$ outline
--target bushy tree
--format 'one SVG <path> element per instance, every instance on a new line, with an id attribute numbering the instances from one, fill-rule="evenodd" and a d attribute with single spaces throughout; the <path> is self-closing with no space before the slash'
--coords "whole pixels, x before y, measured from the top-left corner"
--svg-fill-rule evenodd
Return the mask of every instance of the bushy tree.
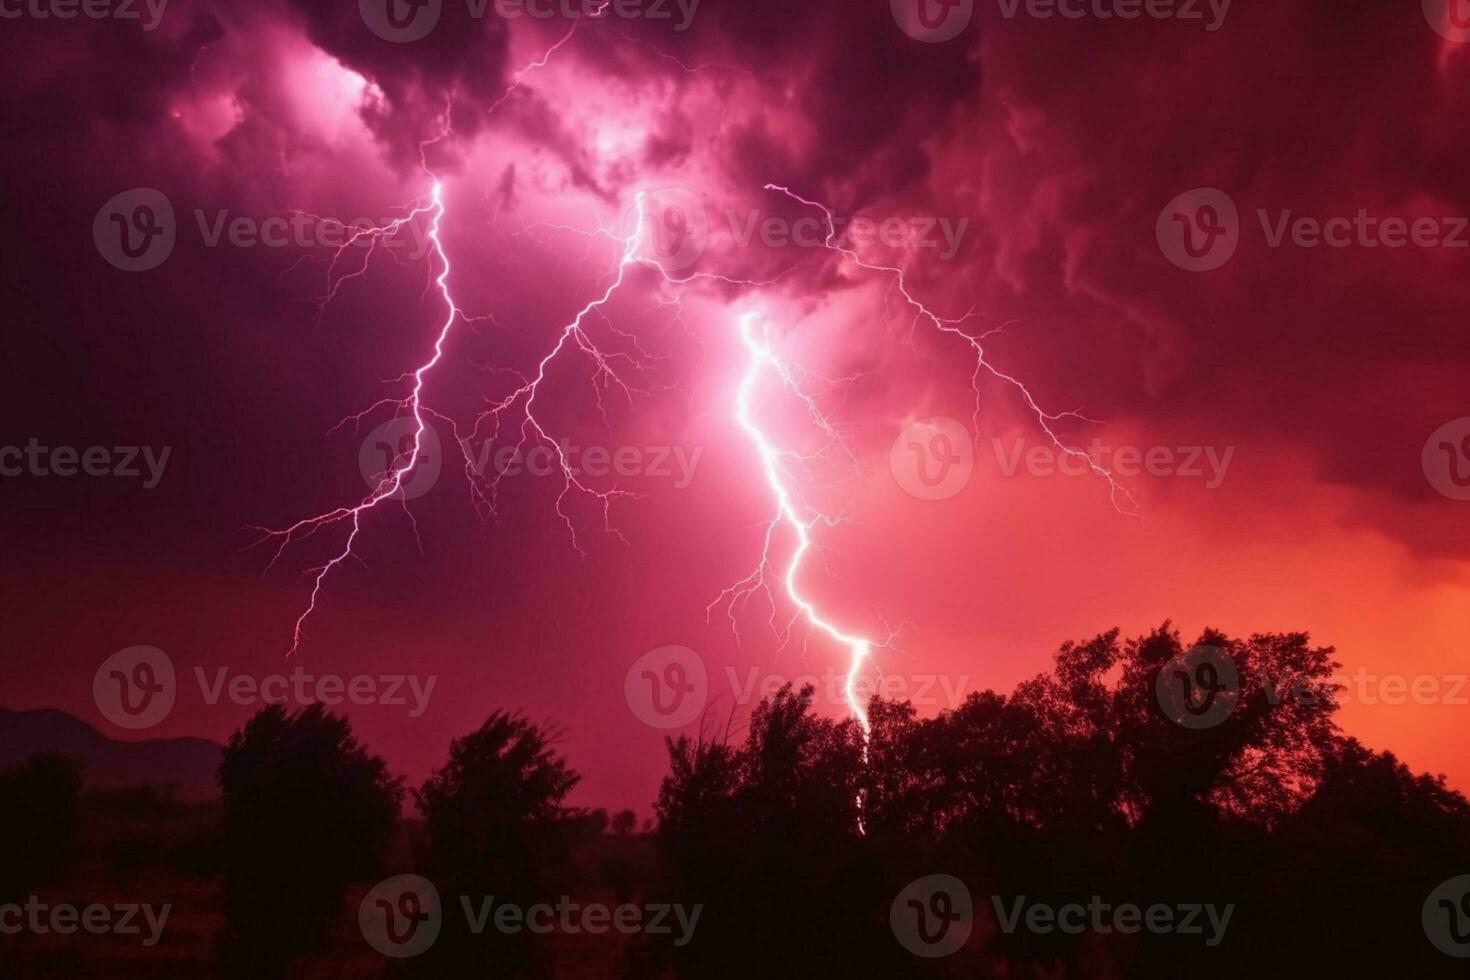
<path id="1" fill-rule="evenodd" d="M 587 823 L 587 814 L 566 805 L 566 798 L 581 778 L 554 749 L 555 733 L 512 713 L 496 710 L 476 731 L 451 741 L 448 760 L 413 794 L 426 819 L 426 863 L 441 894 L 468 897 L 473 905 L 493 895 L 497 903 L 521 905 L 556 901 L 559 878 L 569 847 Z M 544 972 L 548 966 L 535 955 L 529 934 L 500 935 L 489 922 L 478 937 L 467 932 L 464 915 L 450 915 L 430 963 L 449 973 L 493 966 L 499 976 Z"/>
<path id="2" fill-rule="evenodd" d="M 862 744 L 856 724 L 817 717 L 812 711 L 812 687 L 796 692 L 788 685 L 753 709 L 744 745 L 734 746 L 724 739 L 682 737 L 668 742 L 672 770 L 661 786 L 657 807 L 659 843 L 678 876 L 679 902 L 704 906 L 693 941 L 682 949 L 666 951 L 685 976 L 807 975 L 864 975 L 881 970 L 886 944 L 876 948 L 868 913 L 883 887 L 860 848 Z"/>
<path id="3" fill-rule="evenodd" d="M 404 792 L 401 780 L 354 738 L 349 722 L 315 704 L 294 713 L 276 704 L 257 713 L 228 740 L 218 774 L 225 810 L 222 856 L 228 922 L 222 939 L 221 962 L 229 974 L 253 977 L 279 976 L 293 957 L 322 945 L 331 919 L 340 913 L 348 883 L 377 874 L 381 854 L 396 821 Z"/>
<path id="4" fill-rule="evenodd" d="M 688 899 L 709 902 L 693 947 L 669 958 L 681 976 L 786 975 L 988 975 L 995 972 L 1094 977 L 1377 975 L 1443 973 L 1446 963 L 1418 928 L 1419 905 L 1439 882 L 1470 870 L 1470 805 L 1440 779 L 1414 774 L 1390 755 L 1374 753 L 1337 733 L 1333 649 L 1313 645 L 1306 633 L 1256 634 L 1242 640 L 1208 629 L 1191 645 L 1168 625 L 1126 641 L 1117 630 L 1059 648 L 1050 670 L 1018 685 L 1010 695 L 978 692 L 936 717 L 921 719 L 910 704 L 872 699 L 866 746 L 855 725 L 812 716 L 809 692 L 783 691 L 754 710 L 744 745 L 707 738 L 670 740 L 670 771 L 659 792 L 659 839 Z M 1000 932 L 985 898 L 994 894 L 1057 906 L 1099 897 L 1111 903 L 1214 903 L 1235 908 L 1227 944 L 1211 949 L 1195 936 Z M 887 929 L 889 902 L 914 878 L 948 873 L 969 882 L 983 941 L 932 964 L 901 954 Z M 1223 709 L 1192 725 L 1169 692 L 1181 675 L 1211 688 Z M 1219 672 L 1194 672 L 1203 647 Z"/>

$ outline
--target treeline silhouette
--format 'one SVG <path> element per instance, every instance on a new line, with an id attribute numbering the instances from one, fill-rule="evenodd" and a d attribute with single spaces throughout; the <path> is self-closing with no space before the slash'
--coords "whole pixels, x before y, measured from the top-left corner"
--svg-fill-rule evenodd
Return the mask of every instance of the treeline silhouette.
<path id="1" fill-rule="evenodd" d="M 260 711 L 230 741 L 219 773 L 225 811 L 217 857 L 227 921 L 216 948 L 221 973 L 255 977 L 307 975 L 733 977 L 1376 977 L 1457 975 L 1464 967 L 1429 944 L 1419 914 L 1437 884 L 1470 870 L 1470 804 L 1439 777 L 1415 774 L 1388 753 L 1370 751 L 1337 729 L 1333 652 L 1299 633 L 1232 638 L 1209 630 L 1194 644 L 1223 650 L 1238 671 L 1227 718 L 1208 726 L 1184 727 L 1159 694 L 1159 679 L 1190 650 L 1168 624 L 1144 636 L 1123 640 L 1117 630 L 1060 648 L 1050 669 L 1005 695 L 984 691 L 929 719 L 904 702 L 872 700 L 868 742 L 855 722 L 815 715 L 812 690 L 784 688 L 741 719 L 707 720 L 698 735 L 673 738 L 651 834 L 635 835 L 636 817 L 568 806 L 579 777 L 556 748 L 558 731 L 501 710 L 451 745 L 446 763 L 410 793 L 424 820 L 407 857 L 387 858 L 406 794 L 402 781 L 355 739 L 346 720 L 317 707 Z M 527 906 L 590 893 L 626 901 L 703 907 L 691 939 L 645 933 L 616 939 L 615 965 L 570 970 L 558 936 L 468 929 L 459 895 Z M 1008 907 L 1022 895 L 1028 903 L 1232 904 L 1228 931 L 1215 946 L 1192 934 L 1002 930 L 994 898 Z M 354 896 L 385 875 L 419 873 L 434 882 L 443 901 L 443 932 L 423 954 L 390 962 L 362 949 Z M 901 945 L 889 918 L 896 896 L 913 880 L 938 873 L 960 879 L 973 897 L 973 931 L 963 948 L 944 958 L 923 959 Z M 64 855 L 75 773 L 45 761 L 5 777 L 3 800 L 23 796 L 32 803 L 4 809 L 4 840 L 46 823 L 46 847 Z M 580 855 L 610 830 L 648 848 L 604 851 L 593 872 Z M 312 957 L 338 965 L 318 974 L 301 968 Z M 44 878 L 33 854 L 25 875 Z M 345 942 L 355 958 L 332 960 Z"/>

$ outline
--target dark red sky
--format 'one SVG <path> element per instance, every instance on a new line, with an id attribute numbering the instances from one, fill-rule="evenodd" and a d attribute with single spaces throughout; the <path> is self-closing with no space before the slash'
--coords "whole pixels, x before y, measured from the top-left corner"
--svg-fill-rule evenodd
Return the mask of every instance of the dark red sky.
<path id="1" fill-rule="evenodd" d="M 117 650 L 144 644 L 166 651 L 181 677 L 174 711 L 146 735 L 227 735 L 253 708 L 204 703 L 193 673 L 436 676 L 427 711 L 380 705 L 350 709 L 363 738 L 416 780 L 494 706 L 559 722 L 587 803 L 649 807 L 663 768 L 662 732 L 641 723 L 624 698 L 624 674 L 644 652 L 675 643 L 699 651 L 720 718 L 749 678 L 845 670 L 844 651 L 797 628 L 784 644 L 758 600 L 732 621 L 708 605 L 757 565 L 771 502 L 755 452 L 733 417 L 745 358 L 736 318 L 757 309 L 848 447 L 802 471 L 801 499 L 843 516 L 802 581 L 834 619 L 869 636 L 905 624 L 879 665 L 913 693 L 1010 686 L 1045 667 L 1056 645 L 1118 625 L 1137 633 L 1170 618 L 1186 633 L 1303 630 L 1336 648 L 1345 673 L 1432 679 L 1439 693 L 1396 705 L 1396 688 L 1370 687 L 1340 714 L 1347 730 L 1465 788 L 1467 578 L 1470 504 L 1437 491 L 1447 477 L 1422 461 L 1431 433 L 1470 414 L 1463 215 L 1470 214 L 1470 49 L 1437 34 L 1417 4 L 1236 3 L 1215 31 L 1199 21 L 1008 18 L 986 1 L 954 40 L 926 44 L 903 33 L 887 3 L 703 0 L 687 30 L 650 19 L 585 22 L 541 67 L 521 73 L 566 34 L 569 21 L 474 19 L 455 1 L 424 40 L 396 45 L 371 34 L 354 3 L 170 3 L 154 31 L 136 22 L 21 18 L 0 24 L 5 379 L 0 445 L 172 447 L 161 480 L 20 475 L 1 479 L 4 707 L 61 706 L 124 738 L 91 701 L 93 671 Z M 384 505 L 365 518 L 354 561 L 330 575 L 298 656 L 284 659 L 316 565 L 341 548 L 341 527 L 271 559 L 244 526 L 279 527 L 362 499 L 361 436 L 337 421 L 406 390 L 400 376 L 425 362 L 443 315 L 430 255 L 380 253 L 324 307 L 329 249 L 208 244 L 197 220 L 290 214 L 387 219 L 430 191 L 417 146 L 440 133 L 446 104 L 453 127 L 426 155 L 446 189 L 442 235 L 456 300 L 479 320 L 459 323 L 425 394 L 430 407 L 461 425 L 535 369 L 566 323 L 607 288 L 619 262 L 618 230 L 638 190 L 684 187 L 701 199 L 710 230 L 695 272 L 772 284 L 672 287 L 641 267 L 586 326 L 635 391 L 601 386 L 585 353 L 556 361 L 537 403 L 547 427 L 581 447 L 675 447 L 698 463 L 686 487 L 653 474 L 627 478 L 605 534 L 597 505 L 575 493 L 564 507 L 585 559 L 558 514 L 556 479 L 506 478 L 495 518 L 482 519 L 455 464 L 409 510 Z M 821 249 L 737 239 L 750 216 L 791 221 L 817 213 L 763 187 L 780 183 L 846 217 L 966 220 L 956 250 L 861 243 L 867 263 L 901 265 L 916 297 L 982 335 L 990 361 L 1055 411 L 1080 409 L 1103 424 L 1057 423 L 1069 443 L 1230 453 L 1223 477 L 1119 476 L 1138 504 L 1115 507 L 1105 479 L 1006 471 L 1015 449 L 1048 445 L 1015 388 L 982 379 L 973 476 L 961 492 L 934 502 L 904 492 L 888 450 L 914 419 L 973 416 L 972 351 L 916 319 L 886 276 Z M 146 273 L 115 269 L 94 244 L 93 219 L 114 194 L 156 187 L 174 206 L 178 241 L 165 262 Z M 1236 251 L 1218 268 L 1193 273 L 1170 262 L 1170 203 L 1195 188 L 1218 188 L 1235 207 Z M 1296 218 L 1432 219 L 1442 244 L 1307 246 L 1270 236 Z M 821 439 L 774 385 L 761 415 L 783 444 L 812 451 Z"/>

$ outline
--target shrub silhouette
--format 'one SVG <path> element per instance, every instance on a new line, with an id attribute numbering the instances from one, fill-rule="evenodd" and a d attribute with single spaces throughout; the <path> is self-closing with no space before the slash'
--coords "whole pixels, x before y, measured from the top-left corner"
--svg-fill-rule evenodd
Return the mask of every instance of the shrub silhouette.
<path id="1" fill-rule="evenodd" d="M 347 885 L 377 873 L 380 855 L 395 824 L 403 796 L 401 779 L 390 775 L 383 761 L 358 743 L 347 720 L 313 705 L 292 714 L 276 704 L 257 713 L 229 739 L 218 774 L 225 810 L 221 851 L 228 922 L 221 940 L 221 966 L 230 976 L 279 977 L 294 956 L 323 945 L 330 921 L 340 914 Z"/>
<path id="2" fill-rule="evenodd" d="M 493 896 L 497 905 L 513 904 L 524 908 L 537 902 L 557 903 L 562 870 L 572 841 L 590 824 L 587 813 L 565 806 L 565 800 L 580 778 L 552 747 L 556 735 L 515 714 L 497 710 L 476 731 L 452 741 L 446 765 L 434 772 L 414 795 L 425 818 L 425 864 L 448 906 L 462 897 L 478 915 L 485 899 Z M 498 977 L 540 974 L 548 970 L 529 932 L 501 933 L 494 926 L 494 907 L 480 935 L 471 934 L 464 909 L 450 907 L 437 946 L 424 958 L 434 971 L 461 977 L 466 969 L 493 969 Z"/>

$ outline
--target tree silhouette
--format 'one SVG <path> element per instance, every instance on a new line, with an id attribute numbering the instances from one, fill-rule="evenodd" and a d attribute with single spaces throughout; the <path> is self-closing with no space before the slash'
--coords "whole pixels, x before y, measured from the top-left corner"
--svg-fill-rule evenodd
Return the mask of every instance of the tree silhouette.
<path id="1" fill-rule="evenodd" d="M 884 946 L 874 956 L 874 927 L 881 923 L 868 915 L 883 891 L 876 869 L 865 862 L 859 839 L 861 744 L 856 724 L 819 718 L 811 712 L 813 688 L 794 692 L 789 684 L 752 710 L 745 744 L 737 748 L 724 739 L 682 737 L 668 742 L 672 768 L 661 787 L 657 808 L 660 845 L 676 876 L 678 901 L 704 907 L 694 940 L 685 948 L 663 950 L 684 976 L 716 977 L 773 973 L 777 975 L 865 975 L 882 969 Z"/>
<path id="2" fill-rule="evenodd" d="M 390 775 L 383 761 L 358 744 L 347 721 L 314 704 L 293 714 L 276 704 L 257 713 L 228 740 L 218 774 L 225 808 L 222 854 L 228 922 L 221 944 L 221 964 L 231 976 L 279 977 L 294 956 L 322 945 L 330 920 L 340 912 L 347 884 L 377 872 L 380 855 L 397 818 L 403 795 L 401 779 Z"/>
<path id="3" fill-rule="evenodd" d="M 745 975 L 948 976 L 991 974 L 1112 978 L 1443 975 L 1452 963 L 1429 945 L 1419 923 L 1420 905 L 1438 882 L 1470 871 L 1470 804 L 1438 779 L 1412 773 L 1391 755 L 1374 753 L 1337 733 L 1333 652 L 1301 633 L 1255 634 L 1242 641 L 1208 629 L 1190 646 L 1168 624 L 1128 641 L 1116 630 L 1058 649 L 1051 670 L 1018 685 L 1009 696 L 980 691 L 935 717 L 921 719 L 910 704 L 872 699 L 866 766 L 854 725 L 812 716 L 809 691 L 783 690 L 753 710 L 744 744 L 703 736 L 669 741 L 670 771 L 659 792 L 659 839 L 684 899 L 709 905 L 691 948 L 641 960 L 691 978 Z M 1059 905 L 1076 902 L 1233 906 L 1227 940 L 1214 946 L 1180 933 L 1001 930 L 989 897 Z M 888 905 L 907 883 L 938 871 L 967 881 L 975 901 L 975 939 L 951 957 L 928 962 L 901 952 L 887 927 Z M 1191 723 L 1169 691 L 1180 677 L 1214 683 L 1220 708 Z M 1219 673 L 1190 673 L 1200 656 L 1219 664 Z"/>
<path id="4" fill-rule="evenodd" d="M 525 907 L 538 902 L 556 902 L 558 879 L 570 845 L 586 822 L 586 814 L 565 805 L 565 799 L 581 778 L 552 747 L 556 735 L 515 714 L 497 710 L 476 731 L 452 741 L 448 759 L 414 794 L 426 820 L 426 862 L 441 893 L 466 897 L 474 906 L 493 895 L 497 903 Z M 478 937 L 470 933 L 465 915 L 448 915 L 439 943 L 432 952 L 432 964 L 446 973 L 460 975 L 465 968 L 493 968 L 499 976 L 545 973 L 548 964 L 536 957 L 530 933 L 500 934 L 491 915 Z"/>
<path id="5" fill-rule="evenodd" d="M 633 833 L 638 827 L 637 817 L 634 811 L 630 809 L 624 809 L 614 814 L 611 823 L 611 829 L 614 834 L 627 835 Z"/>

